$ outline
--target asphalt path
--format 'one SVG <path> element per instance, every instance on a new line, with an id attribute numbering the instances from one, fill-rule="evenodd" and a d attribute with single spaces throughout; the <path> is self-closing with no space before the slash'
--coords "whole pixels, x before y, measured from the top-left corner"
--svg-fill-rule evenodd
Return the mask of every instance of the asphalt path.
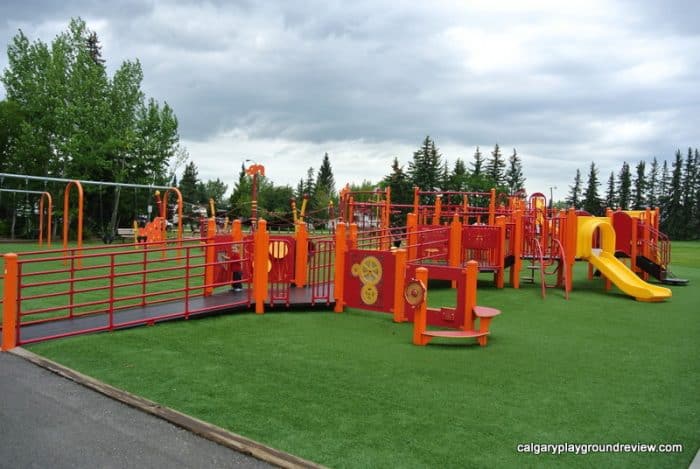
<path id="1" fill-rule="evenodd" d="M 268 468 L 273 466 L 195 435 L 168 422 L 130 407 L 46 370 L 12 354 L 0 352 L 0 467 L 27 468 L 79 468 L 83 467 L 120 468 Z"/>

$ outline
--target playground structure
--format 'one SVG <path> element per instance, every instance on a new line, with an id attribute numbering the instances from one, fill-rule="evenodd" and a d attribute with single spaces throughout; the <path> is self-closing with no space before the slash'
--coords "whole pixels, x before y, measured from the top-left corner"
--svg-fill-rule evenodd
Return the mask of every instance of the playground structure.
<path id="1" fill-rule="evenodd" d="M 680 285 L 688 282 L 673 277 L 668 267 L 670 263 L 670 242 L 658 229 L 659 210 L 607 212 L 606 217 L 592 217 L 586 213 L 573 210 L 552 210 L 543 193 L 534 193 L 528 199 L 522 193 L 511 196 L 498 195 L 494 189 L 489 192 L 439 192 L 414 190 L 413 205 L 392 204 L 390 190 L 374 191 L 371 200 L 357 201 L 364 193 L 351 192 L 347 187 L 341 194 L 340 221 L 351 222 L 359 218 L 365 231 L 385 234 L 402 229 L 391 226 L 392 214 L 408 211 L 406 231 L 421 241 L 422 250 L 412 257 L 430 260 L 429 264 L 463 266 L 469 260 L 477 260 L 480 272 L 493 272 L 496 286 L 502 288 L 505 282 L 505 271 L 510 269 L 509 282 L 515 288 L 519 288 L 521 280 L 536 283 L 538 273 L 543 298 L 548 288 L 561 287 L 567 299 L 572 286 L 573 264 L 578 260 L 589 262 L 592 277 L 594 267 L 605 276 L 607 289 L 613 283 L 626 293 L 641 301 L 660 301 L 672 295 L 668 289 L 646 283 L 650 275 L 663 283 Z M 630 258 L 629 267 L 616 258 Z M 523 269 L 531 271 L 529 277 L 521 278 Z M 419 244 L 413 238 L 408 245 Z"/>
<path id="2" fill-rule="evenodd" d="M 538 272 L 543 298 L 548 288 L 562 288 L 567 299 L 572 286 L 573 264 L 578 260 L 588 262 L 591 277 L 595 268 L 605 277 L 607 289 L 613 284 L 639 301 L 663 301 L 671 296 L 671 290 L 644 281 L 651 275 L 662 281 L 683 282 L 669 275 L 670 247 L 667 240 L 658 230 L 659 211 L 610 212 L 603 218 L 572 210 L 548 209 L 544 194 L 498 196 L 494 190 L 486 193 L 443 193 L 415 191 L 413 204 L 393 205 L 389 189 L 358 194 L 343 190 L 335 232 L 312 237 L 303 218 L 305 203 L 296 219 L 294 234 L 271 234 L 264 219 L 257 220 L 246 233 L 238 219 L 226 230 L 218 230 L 213 216 L 199 237 L 183 239 L 178 225 L 178 239 L 168 240 L 164 235 L 168 189 L 162 200 L 156 192 L 159 213 L 142 242 L 108 247 L 67 249 L 6 255 L 5 297 L 3 301 L 3 348 L 81 333 L 115 329 L 214 312 L 250 309 L 261 315 L 268 308 L 297 305 L 331 307 L 340 314 L 347 307 L 390 313 L 395 322 L 414 322 L 413 344 L 425 345 L 434 338 L 475 338 L 481 346 L 487 345 L 491 320 L 501 311 L 476 304 L 478 273 L 491 273 L 497 288 L 505 287 L 506 277 L 513 288 L 520 288 L 522 270 L 529 270 L 533 284 Z M 428 279 L 449 280 L 456 292 L 456 307 L 431 308 L 426 304 Z M 392 221 L 405 216 L 406 225 L 392 226 Z M 82 188 L 73 181 L 66 188 L 65 202 L 72 187 Z M 629 267 L 617 257 L 631 259 Z"/>

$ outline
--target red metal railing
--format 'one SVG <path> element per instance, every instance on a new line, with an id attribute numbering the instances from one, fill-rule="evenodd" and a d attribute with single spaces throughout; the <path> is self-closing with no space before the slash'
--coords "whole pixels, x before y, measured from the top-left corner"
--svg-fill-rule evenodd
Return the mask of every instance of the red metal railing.
<path id="1" fill-rule="evenodd" d="M 209 266 L 231 272 L 235 263 L 242 273 L 239 283 L 249 284 L 251 270 L 248 244 L 250 239 L 235 243 L 230 241 L 215 243 L 208 239 L 209 246 L 242 253 L 237 259 L 207 259 L 202 245 L 205 239 L 132 245 L 86 248 L 79 255 L 72 249 L 20 254 L 18 258 L 17 307 L 18 324 L 22 326 L 40 325 L 65 320 L 73 321 L 70 330 L 60 330 L 52 326 L 43 328 L 46 332 L 24 338 L 22 327 L 18 332 L 18 345 L 94 331 L 106 330 L 190 315 L 250 303 L 251 299 L 249 292 L 207 302 L 202 299 L 208 292 L 219 287 L 229 288 L 234 280 L 227 276 L 216 276 L 208 284 L 205 280 L 205 272 Z"/>

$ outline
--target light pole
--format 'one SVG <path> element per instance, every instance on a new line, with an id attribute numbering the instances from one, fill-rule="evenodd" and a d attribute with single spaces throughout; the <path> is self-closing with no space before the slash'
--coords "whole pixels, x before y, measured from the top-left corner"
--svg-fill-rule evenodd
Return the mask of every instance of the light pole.
<path id="1" fill-rule="evenodd" d="M 255 163 L 246 169 L 246 173 L 252 177 L 252 190 L 251 213 L 251 225 L 254 230 L 257 225 L 257 179 L 258 175 L 265 175 L 265 166 Z M 246 159 L 245 162 L 253 162 L 249 159 Z"/>
<path id="2" fill-rule="evenodd" d="M 553 190 L 557 189 L 557 186 L 549 186 L 550 196 L 549 208 L 550 210 L 551 211 L 553 207 Z"/>

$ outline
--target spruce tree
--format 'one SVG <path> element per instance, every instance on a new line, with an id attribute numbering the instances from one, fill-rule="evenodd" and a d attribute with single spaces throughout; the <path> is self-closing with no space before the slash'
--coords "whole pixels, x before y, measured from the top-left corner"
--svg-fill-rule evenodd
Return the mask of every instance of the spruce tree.
<path id="1" fill-rule="evenodd" d="M 652 208 L 658 206 L 658 195 L 659 173 L 659 169 L 658 162 L 656 157 L 654 157 L 651 164 L 648 179 L 646 199 L 647 199 L 647 204 Z"/>
<path id="2" fill-rule="evenodd" d="M 180 180 L 179 190 L 182 196 L 183 200 L 192 203 L 200 202 L 197 199 L 197 185 L 199 181 L 197 168 L 194 162 L 190 161 L 185 167 L 183 174 Z"/>
<path id="3" fill-rule="evenodd" d="M 493 181 L 496 186 L 500 186 L 503 185 L 504 179 L 504 170 L 506 165 L 501 153 L 499 145 L 497 143 L 491 153 L 491 157 L 487 161 L 485 171 L 486 175 Z"/>
<path id="4" fill-rule="evenodd" d="M 449 189 L 455 191 L 466 191 L 467 189 L 468 178 L 469 176 L 467 172 L 466 166 L 464 162 L 461 158 L 457 158 L 454 167 L 450 176 Z"/>
<path id="5" fill-rule="evenodd" d="M 408 173 L 413 184 L 424 191 L 431 191 L 439 189 L 441 176 L 441 156 L 434 143 L 429 136 L 426 136 L 421 146 L 413 155 L 413 159 L 409 164 Z"/>
<path id="6" fill-rule="evenodd" d="M 581 174 L 579 169 L 577 169 L 573 185 L 570 186 L 570 191 L 569 195 L 565 200 L 568 205 L 573 208 L 578 209 L 581 207 L 581 201 L 582 185 Z"/>
<path id="7" fill-rule="evenodd" d="M 680 239 L 684 236 L 686 221 L 684 215 L 682 203 L 683 199 L 682 174 L 683 172 L 683 159 L 680 150 L 677 150 L 672 168 L 672 174 L 663 210 L 663 218 L 662 216 L 663 230 L 673 239 Z"/>
<path id="8" fill-rule="evenodd" d="M 667 161 L 664 160 L 662 167 L 661 177 L 659 181 L 659 190 L 657 196 L 660 201 L 664 201 L 668 199 L 669 195 L 670 178 Z"/>
<path id="9" fill-rule="evenodd" d="M 316 191 L 322 190 L 327 195 L 332 198 L 335 198 L 336 194 L 335 183 L 333 174 L 328 153 L 326 152 L 323 159 L 316 178 Z"/>
<path id="10" fill-rule="evenodd" d="M 472 164 L 472 169 L 471 174 L 476 177 L 480 177 L 482 175 L 484 163 L 483 156 L 478 145 L 473 156 L 474 160 Z"/>
<path id="11" fill-rule="evenodd" d="M 600 184 L 598 180 L 598 170 L 596 167 L 594 162 L 592 162 L 590 168 L 587 185 L 583 195 L 584 198 L 583 203 L 583 209 L 593 215 L 598 216 L 602 214 L 602 202 L 598 194 L 598 187 Z"/>
<path id="12" fill-rule="evenodd" d="M 692 220 L 694 200 L 695 198 L 695 189 L 698 170 L 692 148 L 688 147 L 687 156 L 682 179 L 682 185 L 683 191 L 682 200 L 684 219 L 688 221 Z"/>
<path id="13" fill-rule="evenodd" d="M 618 192 L 617 190 L 619 208 L 623 210 L 629 210 L 631 195 L 631 175 L 629 166 L 627 162 L 623 162 L 618 178 Z"/>
<path id="14" fill-rule="evenodd" d="M 606 207 L 612 209 L 616 208 L 616 198 L 615 183 L 615 179 L 614 172 L 611 171 L 608 181 L 607 185 L 607 189 L 605 199 L 605 203 Z"/>
<path id="15" fill-rule="evenodd" d="M 635 210 L 641 210 L 645 208 L 645 195 L 647 188 L 647 184 L 645 172 L 645 161 L 640 161 L 636 167 L 636 176 L 634 180 L 634 184 L 633 205 Z"/>
<path id="16" fill-rule="evenodd" d="M 506 185 L 510 194 L 513 194 L 524 187 L 525 180 L 522 169 L 522 163 L 517 153 L 516 149 L 513 149 L 513 154 L 509 157 L 508 168 L 505 175 L 505 179 Z"/>

